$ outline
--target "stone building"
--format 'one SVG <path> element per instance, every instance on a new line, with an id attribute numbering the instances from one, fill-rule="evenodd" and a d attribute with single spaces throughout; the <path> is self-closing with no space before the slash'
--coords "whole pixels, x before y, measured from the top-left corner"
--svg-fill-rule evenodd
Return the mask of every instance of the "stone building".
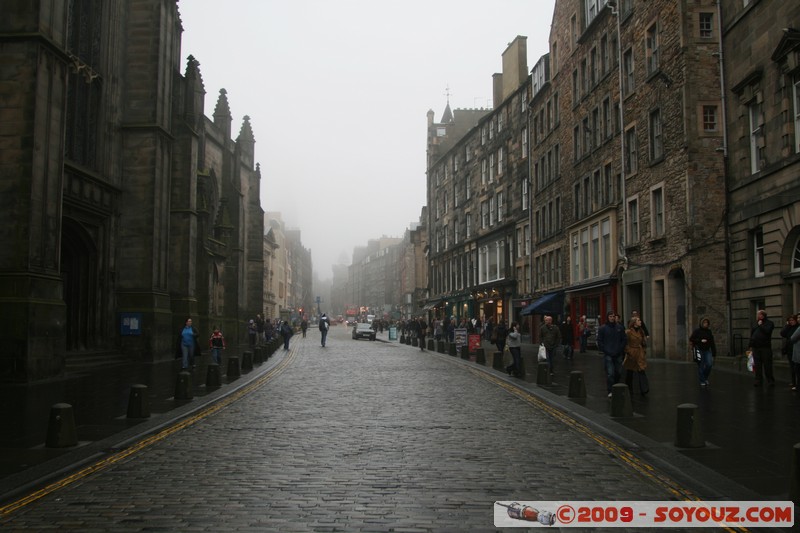
<path id="1" fill-rule="evenodd" d="M 550 37 L 549 84 L 544 97 L 534 96 L 532 115 L 532 143 L 533 177 L 534 249 L 536 278 L 545 290 L 565 286 L 567 312 L 575 318 L 583 314 L 601 321 L 608 310 L 616 310 L 626 323 L 633 310 L 641 312 L 651 336 L 652 355 L 680 359 L 688 358 L 687 337 L 703 316 L 713 323 L 720 353 L 727 353 L 725 233 L 725 193 L 719 40 L 714 0 L 665 0 L 649 2 L 590 0 L 557 0 Z M 563 259 L 551 268 L 550 252 Z"/>
<path id="2" fill-rule="evenodd" d="M 523 199 L 528 175 L 526 150 L 527 110 L 530 84 L 527 63 L 527 37 L 517 36 L 502 54 L 503 71 L 493 76 L 493 110 L 451 110 L 448 103 L 440 122 L 434 122 L 433 111 L 428 112 L 427 153 L 427 173 L 429 301 L 424 309 L 439 317 L 499 319 L 508 318 L 517 290 L 515 275 L 515 231 L 528 218 Z"/>
<path id="3" fill-rule="evenodd" d="M 4 348 L 0 354 L 0 381 L 31 381 L 55 376 L 89 358 L 97 361 L 171 359 L 179 329 L 190 315 L 201 332 L 208 332 L 213 323 L 221 326 L 230 340 L 245 338 L 241 326 L 246 311 L 263 306 L 263 213 L 260 206 L 260 171 L 254 163 L 254 136 L 246 117 L 235 140 L 231 139 L 231 116 L 225 91 L 220 92 L 212 120 L 205 116 L 205 91 L 198 63 L 191 55 L 183 66 L 180 57 L 181 24 L 176 0 L 76 0 L 66 3 L 6 3 L 0 23 L 0 62 L 3 66 L 0 122 L 8 126 L 0 132 L 0 187 L 3 191 L 0 230 L 5 246 L 0 258 L 0 315 L 5 326 Z"/>
<path id="4" fill-rule="evenodd" d="M 746 347 L 757 309 L 765 309 L 778 328 L 785 323 L 786 316 L 800 311 L 800 2 L 721 0 L 721 13 L 708 9 L 715 18 L 711 29 L 716 36 L 721 21 L 724 64 L 727 135 L 724 147 L 727 157 L 730 295 L 731 318 L 735 352 L 740 355 Z M 780 340 L 776 332 L 774 338 L 776 351 Z"/>

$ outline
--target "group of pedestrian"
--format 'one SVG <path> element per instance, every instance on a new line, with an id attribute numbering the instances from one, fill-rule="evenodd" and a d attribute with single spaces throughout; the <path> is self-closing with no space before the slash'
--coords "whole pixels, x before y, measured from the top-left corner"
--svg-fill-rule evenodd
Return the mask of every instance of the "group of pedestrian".
<path id="1" fill-rule="evenodd" d="M 626 371 L 624 381 L 628 387 L 630 394 L 634 394 L 634 378 L 641 396 L 646 396 L 650 390 L 648 377 L 646 373 L 647 363 L 646 352 L 649 339 L 649 333 L 637 311 L 633 312 L 626 328 L 621 324 L 620 316 L 615 311 L 608 311 L 606 321 L 598 330 L 596 339 L 598 349 L 603 355 L 603 361 L 606 377 L 606 385 L 608 397 L 612 396 L 613 385 L 622 381 L 622 370 Z"/>
<path id="2" fill-rule="evenodd" d="M 195 357 L 201 356 L 201 351 L 199 339 L 200 335 L 191 318 L 187 318 L 184 325 L 180 330 L 177 341 L 176 358 L 181 358 L 182 370 L 186 370 L 195 368 Z M 226 348 L 225 338 L 219 328 L 215 325 L 209 340 L 209 347 L 214 364 L 222 364 L 221 352 Z"/>

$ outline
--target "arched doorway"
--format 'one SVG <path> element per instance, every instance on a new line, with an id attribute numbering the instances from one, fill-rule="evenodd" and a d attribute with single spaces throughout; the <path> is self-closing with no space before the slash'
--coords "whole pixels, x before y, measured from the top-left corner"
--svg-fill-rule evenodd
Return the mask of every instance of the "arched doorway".
<path id="1" fill-rule="evenodd" d="M 63 297 L 66 307 L 66 315 L 65 334 L 67 351 L 82 351 L 94 349 L 97 344 L 97 324 L 96 326 L 98 285 L 97 273 L 97 248 L 92 238 L 78 222 L 65 217 L 62 222 L 61 255 L 61 274 L 63 282 Z"/>

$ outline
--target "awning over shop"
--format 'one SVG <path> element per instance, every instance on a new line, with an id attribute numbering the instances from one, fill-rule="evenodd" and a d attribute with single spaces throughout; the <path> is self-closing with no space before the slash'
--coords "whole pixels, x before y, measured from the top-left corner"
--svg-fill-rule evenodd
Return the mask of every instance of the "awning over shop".
<path id="1" fill-rule="evenodd" d="M 524 316 L 535 314 L 552 314 L 559 315 L 563 313 L 564 301 L 564 291 L 557 291 L 552 293 L 546 294 L 536 300 L 522 310 L 521 313 Z"/>
<path id="2" fill-rule="evenodd" d="M 423 311 L 427 311 L 431 310 L 440 305 L 443 301 L 444 300 L 438 300 L 427 303 L 422 309 Z"/>

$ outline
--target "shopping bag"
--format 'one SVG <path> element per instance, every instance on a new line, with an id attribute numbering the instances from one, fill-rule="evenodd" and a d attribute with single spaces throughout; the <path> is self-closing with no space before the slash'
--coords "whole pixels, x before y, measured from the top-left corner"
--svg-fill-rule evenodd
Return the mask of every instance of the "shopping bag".
<path id="1" fill-rule="evenodd" d="M 749 372 L 754 372 L 754 362 L 753 355 L 751 351 L 747 351 L 747 368 Z"/>
<path id="2" fill-rule="evenodd" d="M 541 362 L 547 361 L 547 355 L 545 346 L 541 344 L 539 345 L 538 356 L 538 361 Z"/>

